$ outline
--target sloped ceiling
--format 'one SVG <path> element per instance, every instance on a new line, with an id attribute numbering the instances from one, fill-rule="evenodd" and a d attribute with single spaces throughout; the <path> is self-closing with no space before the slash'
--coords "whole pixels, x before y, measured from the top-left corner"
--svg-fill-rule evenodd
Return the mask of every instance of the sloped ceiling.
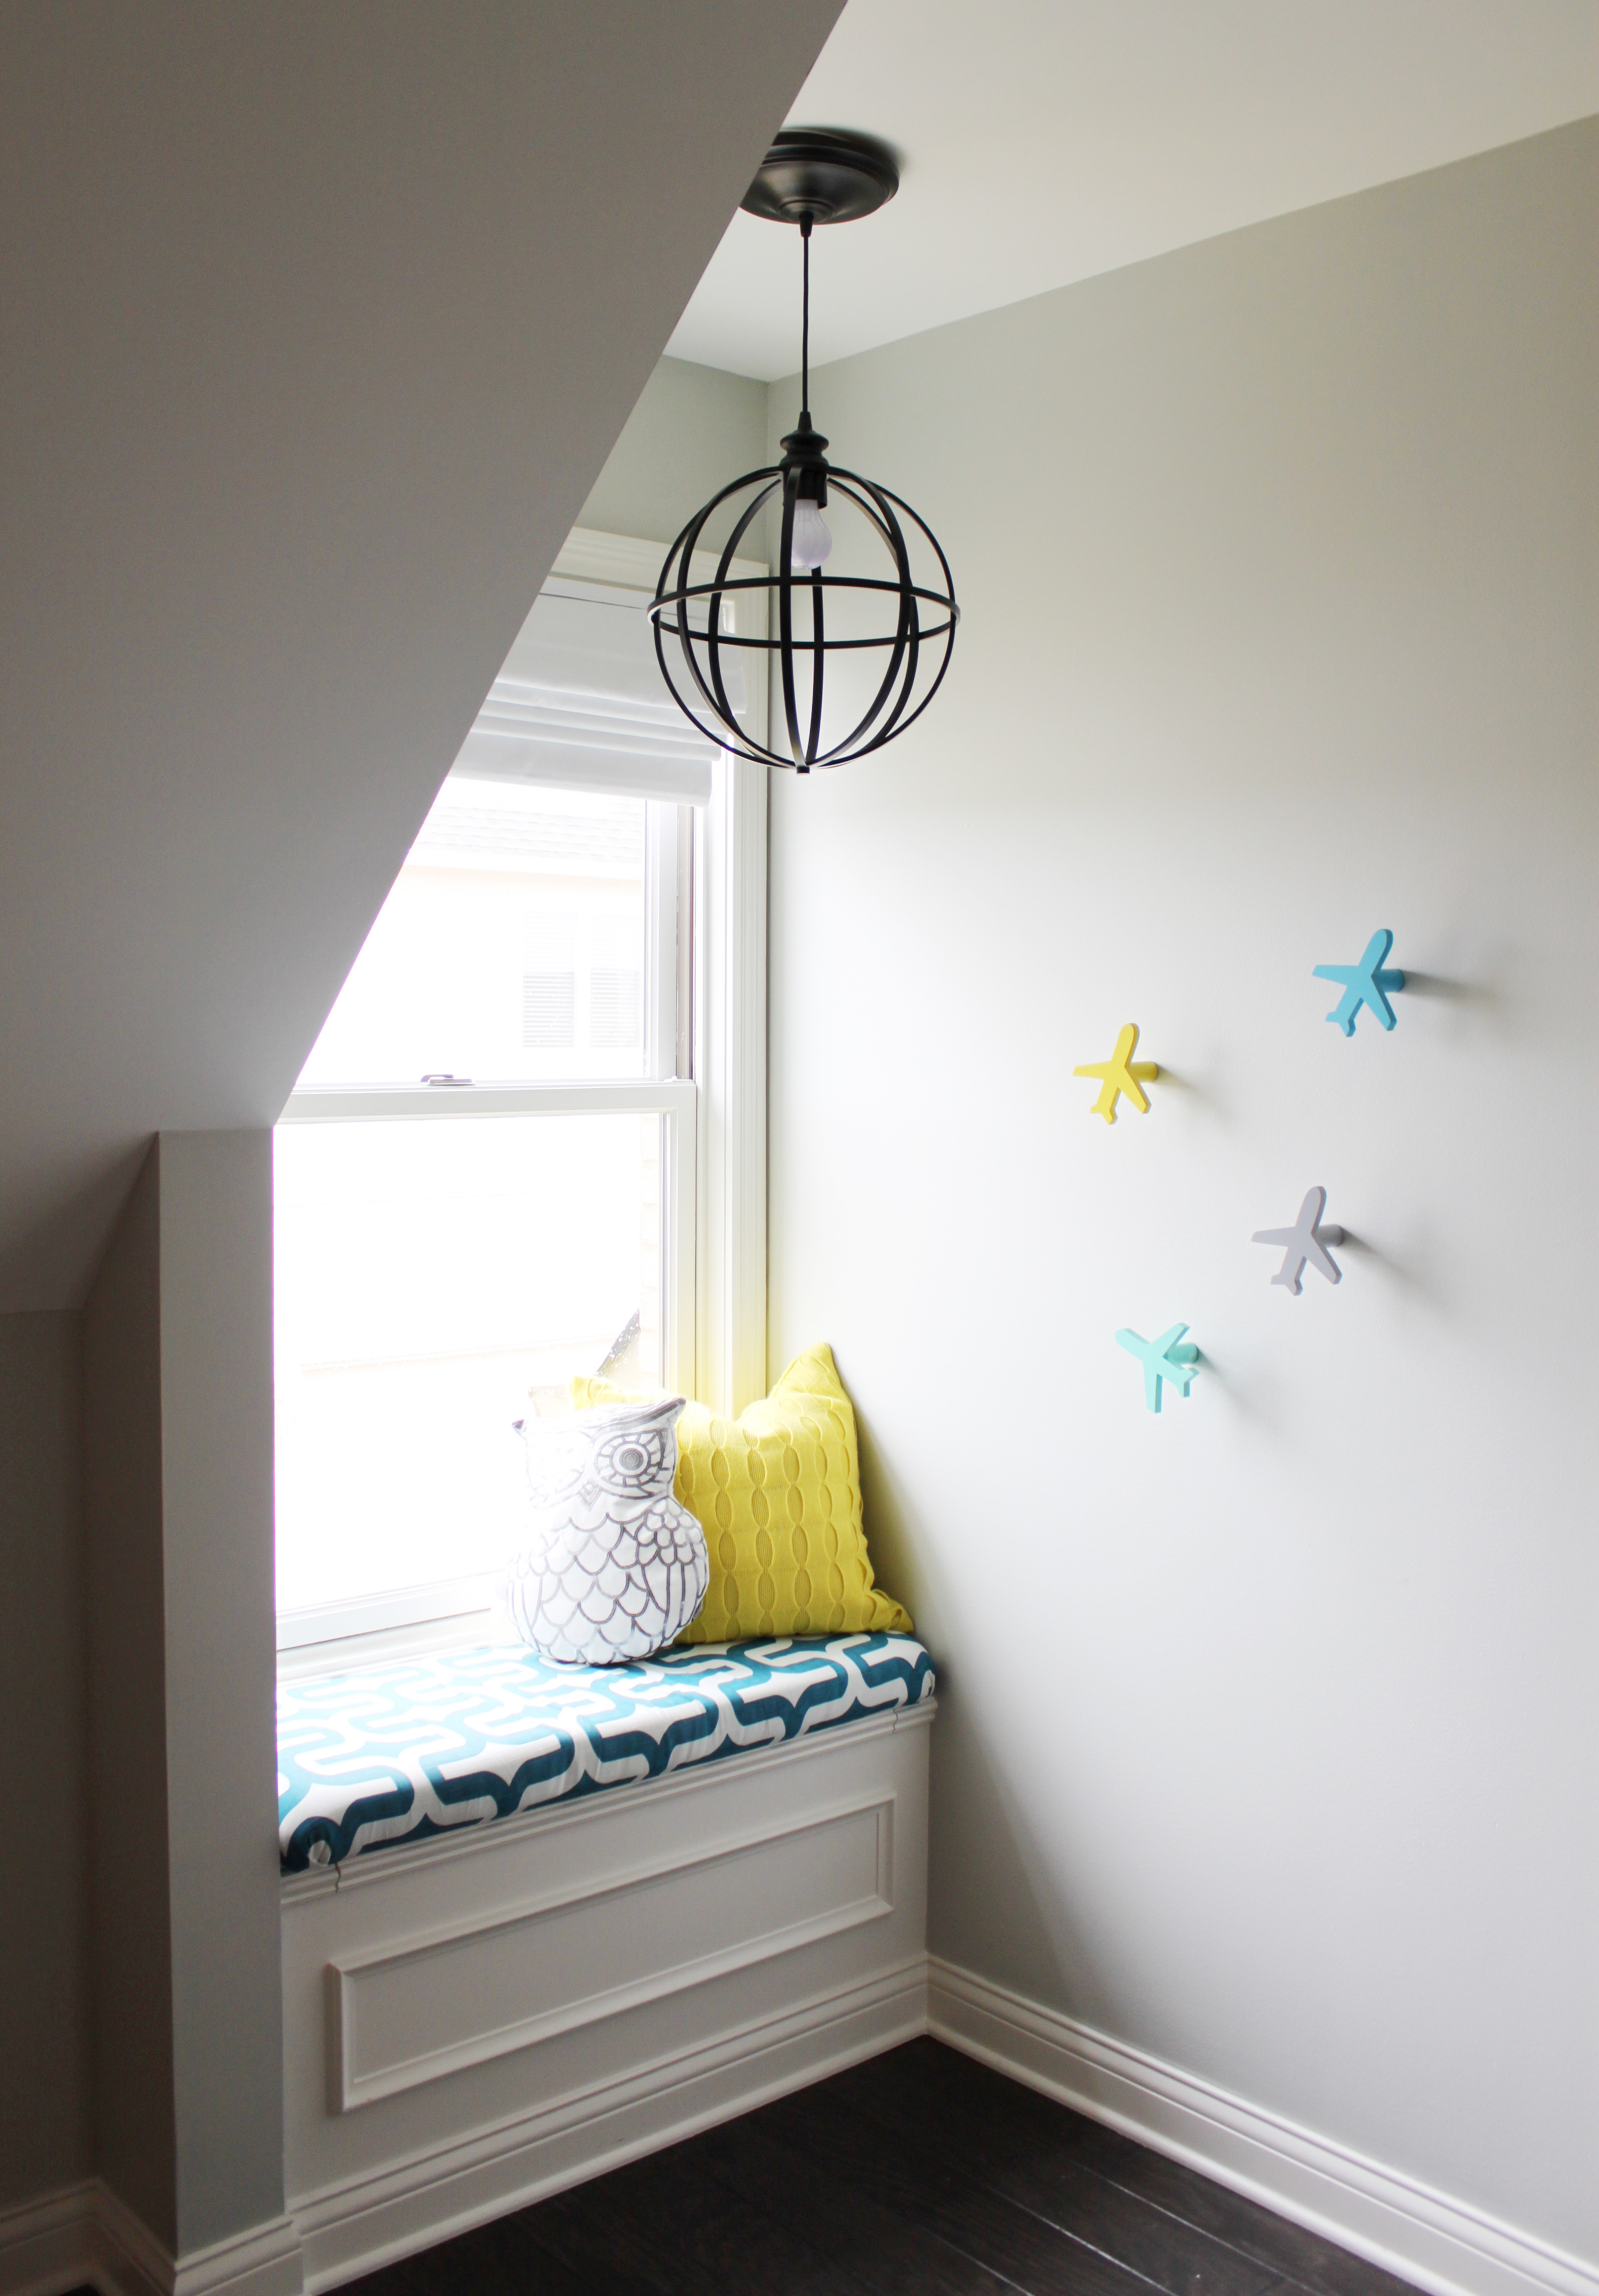
<path id="1" fill-rule="evenodd" d="M 43 0 L 6 10 L 0 37 L 0 1312 L 71 1304 L 82 1297 L 145 1140 L 153 1130 L 263 1126 L 275 1119 L 349 964 L 562 538 L 838 12 L 838 0 L 631 0 L 627 6 L 271 0 L 111 7 Z"/>

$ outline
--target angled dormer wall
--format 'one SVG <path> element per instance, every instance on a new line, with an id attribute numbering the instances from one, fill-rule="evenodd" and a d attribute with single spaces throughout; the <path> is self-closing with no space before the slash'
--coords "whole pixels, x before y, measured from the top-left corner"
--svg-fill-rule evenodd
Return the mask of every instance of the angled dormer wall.
<path id="1" fill-rule="evenodd" d="M 189 1857 L 184 1765 L 208 1754 L 187 1724 L 217 1689 L 190 1637 L 202 1546 L 175 1568 L 174 1364 L 185 1356 L 170 1258 L 209 1185 L 175 1135 L 262 1136 L 274 1119 L 485 691 L 754 168 L 839 12 L 834 0 L 775 12 L 754 0 L 606 12 L 531 2 L 208 11 L 153 0 L 122 13 L 72 4 L 11 11 L 0 29 L 0 268 L 7 349 L 0 366 L 0 618 L 7 644 L 4 838 L 0 838 L 0 1062 L 9 1080 L 0 1157 L 0 1422 L 6 1446 L 3 1555 L 22 1660 L 4 1670 L 0 1732 L 48 1807 L 45 1846 L 11 1857 L 0 1937 L 12 1981 L 0 2013 L 0 2210 L 40 2202 L 17 2234 L 43 2269 L 98 2160 L 157 2243 L 178 2252 L 258 2221 L 273 2177 L 258 2161 L 219 2203 L 190 2141 L 223 2160 L 271 2098 L 229 2102 L 213 2130 L 183 2125 L 208 2095 L 185 2072 L 197 1994 L 153 1975 L 162 1940 L 188 1956 Z M 109 2086 L 97 2153 L 86 2066 L 85 1637 L 76 1425 L 85 1301 L 91 1291 L 97 1556 L 111 1575 L 94 1589 L 101 1731 L 89 1751 L 102 1824 L 96 1958 L 131 2025 L 99 2049 Z M 196 1473 L 225 1472 L 226 1429 L 184 1423 Z M 168 1840 L 124 1838 L 138 1808 L 165 1810 Z M 257 1521 L 242 1566 L 269 1573 Z"/>

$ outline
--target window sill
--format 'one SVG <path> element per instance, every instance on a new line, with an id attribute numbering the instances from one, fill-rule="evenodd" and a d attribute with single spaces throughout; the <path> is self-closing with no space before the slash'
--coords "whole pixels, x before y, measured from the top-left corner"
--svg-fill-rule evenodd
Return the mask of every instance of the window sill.
<path id="1" fill-rule="evenodd" d="M 454 1649 L 480 1648 L 492 1644 L 518 1645 L 518 1637 L 508 1617 L 487 1605 L 447 1616 L 363 1632 L 334 1636 L 280 1648 L 277 1654 L 277 1678 L 286 1680 L 341 1673 L 372 1664 L 387 1663 L 404 1657 Z"/>

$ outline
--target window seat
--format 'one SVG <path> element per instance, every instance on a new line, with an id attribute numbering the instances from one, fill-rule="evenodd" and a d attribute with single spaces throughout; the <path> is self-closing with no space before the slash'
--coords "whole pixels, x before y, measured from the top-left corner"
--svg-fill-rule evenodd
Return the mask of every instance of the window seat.
<path id="1" fill-rule="evenodd" d="M 280 1683 L 278 1699 L 280 1859 L 285 1874 L 322 1867 L 835 1728 L 931 1700 L 936 1683 L 928 1652 L 907 1635 L 872 1633 L 676 1647 L 650 1660 L 611 1668 L 559 1667 L 527 1648 L 496 1645 L 422 1654 L 398 1662 Z"/>

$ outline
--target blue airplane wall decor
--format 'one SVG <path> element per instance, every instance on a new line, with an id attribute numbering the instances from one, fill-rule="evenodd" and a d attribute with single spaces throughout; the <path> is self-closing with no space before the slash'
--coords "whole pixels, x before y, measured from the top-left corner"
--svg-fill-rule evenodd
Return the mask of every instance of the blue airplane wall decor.
<path id="1" fill-rule="evenodd" d="M 1200 1349 L 1194 1344 L 1179 1345 L 1189 1326 L 1180 1322 L 1153 1341 L 1146 1341 L 1130 1329 L 1120 1329 L 1114 1334 L 1118 1343 L 1139 1359 L 1143 1368 L 1147 1407 L 1155 1414 L 1160 1411 L 1163 1382 L 1173 1382 L 1185 1398 L 1200 1365 Z"/>
<path id="2" fill-rule="evenodd" d="M 1337 1285 L 1342 1274 L 1324 1247 L 1345 1242 L 1344 1230 L 1337 1225 L 1321 1225 L 1321 1215 L 1325 1204 L 1325 1189 L 1315 1186 L 1305 1194 L 1295 1225 L 1291 1228 L 1255 1232 L 1253 1242 L 1283 1248 L 1284 1255 L 1280 1269 L 1269 1279 L 1273 1284 L 1284 1286 L 1292 1296 L 1300 1296 L 1302 1275 L 1307 1263 L 1313 1265 L 1328 1282 Z"/>
<path id="3" fill-rule="evenodd" d="M 1353 1037 L 1357 1015 L 1362 1004 L 1368 1006 L 1385 1030 L 1393 1030 L 1397 1020 L 1388 996 L 1405 988 L 1406 976 L 1402 970 L 1385 968 L 1383 963 L 1392 945 L 1392 931 L 1382 929 L 1373 935 L 1359 963 L 1352 966 L 1316 965 L 1313 976 L 1341 983 L 1345 991 L 1337 1007 L 1325 1017 L 1341 1027 L 1346 1037 Z"/>

